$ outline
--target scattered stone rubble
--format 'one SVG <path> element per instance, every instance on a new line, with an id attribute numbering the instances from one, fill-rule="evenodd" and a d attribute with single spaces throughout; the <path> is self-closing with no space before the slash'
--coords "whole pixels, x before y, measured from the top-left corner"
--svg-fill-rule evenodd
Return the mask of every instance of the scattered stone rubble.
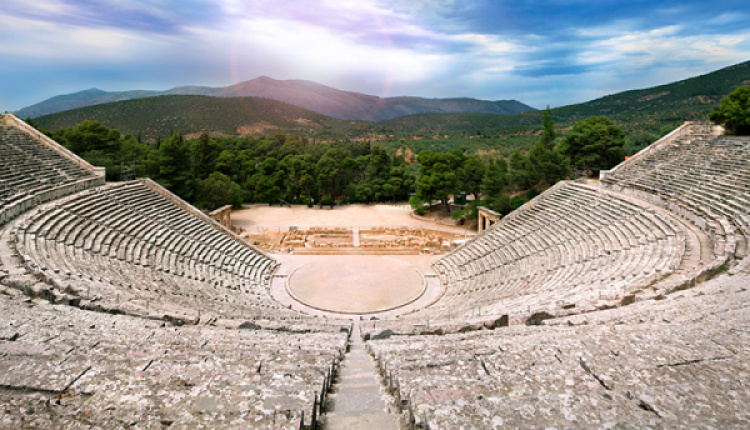
<path id="1" fill-rule="evenodd" d="M 371 228 L 314 227 L 304 230 L 291 230 L 287 232 L 248 231 L 241 234 L 261 249 L 271 249 L 275 252 L 302 254 L 323 254 L 327 253 L 346 254 L 376 254 L 381 253 L 418 254 L 447 252 L 457 247 L 463 237 L 455 233 L 410 227 L 377 227 Z"/>

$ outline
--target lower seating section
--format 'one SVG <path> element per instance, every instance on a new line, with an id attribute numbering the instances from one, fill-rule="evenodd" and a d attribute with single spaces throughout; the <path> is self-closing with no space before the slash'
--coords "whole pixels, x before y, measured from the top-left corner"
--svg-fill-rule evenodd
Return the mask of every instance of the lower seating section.
<path id="1" fill-rule="evenodd" d="M 128 316 L 86 311 L 70 306 L 52 305 L 41 299 L 32 300 L 15 290 L 1 290 L 0 298 L 0 429 L 37 428 L 41 429 L 136 428 L 143 429 L 188 428 L 298 429 L 312 425 L 346 347 L 347 333 L 338 331 L 310 333 L 234 329 L 212 326 L 165 326 L 162 322 Z"/>
<path id="2" fill-rule="evenodd" d="M 227 231 L 220 230 L 209 219 L 190 212 L 162 194 L 147 180 L 108 185 L 83 192 L 38 208 L 19 221 L 15 231 L 15 245 L 28 269 L 54 285 L 58 290 L 76 297 L 81 307 L 112 310 L 129 314 L 158 316 L 166 314 L 189 322 L 213 313 L 218 316 L 244 318 L 272 314 L 276 316 L 297 315 L 282 307 L 269 296 L 267 279 L 277 264 L 270 258 Z"/>
<path id="3" fill-rule="evenodd" d="M 541 327 L 517 325 L 498 330 L 436 336 L 393 336 L 385 340 L 369 341 L 366 346 L 374 356 L 389 387 L 419 429 L 478 428 L 746 428 L 750 422 L 750 388 L 746 382 L 750 371 L 750 292 L 747 288 L 750 274 L 742 276 L 716 278 L 693 289 L 675 293 L 660 301 L 644 301 L 625 307 L 545 321 L 555 324 Z"/>
<path id="4" fill-rule="evenodd" d="M 750 138 L 722 136 L 689 136 L 643 154 L 603 175 L 601 182 L 616 191 L 632 193 L 638 197 L 653 202 L 694 221 L 694 223 L 713 235 L 715 252 L 740 259 L 748 256 L 748 238 L 750 234 Z M 746 260 L 745 265 L 750 264 L 750 260 Z"/>
<path id="5" fill-rule="evenodd" d="M 647 292 L 658 293 L 653 286 L 679 268 L 686 251 L 685 229 L 665 215 L 592 187 L 572 182 L 559 184 L 503 219 L 468 243 L 435 263 L 446 287 L 445 294 L 433 305 L 413 314 L 411 318 L 462 318 L 479 313 L 490 315 L 541 312 L 567 308 L 585 311 L 588 304 L 622 299 L 629 295 Z"/>
<path id="6" fill-rule="evenodd" d="M 0 225 L 41 202 L 50 201 L 83 189 L 104 184 L 104 177 L 98 176 L 82 159 L 78 163 L 52 148 L 60 146 L 50 140 L 48 145 L 35 140 L 28 132 L 15 125 L 0 125 L 0 156 L 3 160 L 0 170 Z"/>

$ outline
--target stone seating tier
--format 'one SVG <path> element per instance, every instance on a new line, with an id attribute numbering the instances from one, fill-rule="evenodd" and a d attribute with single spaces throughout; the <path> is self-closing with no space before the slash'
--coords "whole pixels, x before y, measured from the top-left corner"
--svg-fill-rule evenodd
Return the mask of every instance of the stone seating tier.
<path id="1" fill-rule="evenodd" d="M 749 274 L 740 277 L 719 277 L 693 289 L 679 292 L 659 301 L 644 301 L 625 307 L 545 321 L 551 325 L 536 327 L 518 325 L 496 330 L 434 336 L 392 336 L 386 340 L 372 340 L 367 343 L 389 388 L 417 428 L 745 428 L 750 418 L 747 407 L 750 402 L 750 392 L 744 378 L 750 371 L 750 336 L 745 328 L 750 318 L 746 304 L 750 298 L 746 285 Z"/>
<path id="2" fill-rule="evenodd" d="M 447 255 L 434 264 L 447 290 L 436 303 L 405 318 L 409 320 L 437 319 L 470 317 L 477 314 L 499 315 L 517 312 L 531 313 L 557 309 L 568 306 L 579 307 L 602 300 L 620 300 L 629 295 L 642 293 L 655 285 L 679 269 L 686 251 L 686 233 L 683 226 L 663 213 L 650 211 L 634 202 L 581 184 L 569 182 L 560 184 L 506 217 L 462 247 Z"/>
<path id="3" fill-rule="evenodd" d="M 93 171 L 69 158 L 52 148 L 56 143 L 50 141 L 50 146 L 38 142 L 23 130 L 9 125 L 0 125 L 0 156 L 4 161 L 0 167 L 0 224 L 4 223 L 42 202 L 50 201 L 81 190 L 104 184 L 104 178 L 96 175 Z"/>
<path id="4" fill-rule="evenodd" d="M 712 235 L 712 244 L 717 254 L 723 254 L 730 259 L 745 260 L 738 263 L 742 268 L 749 264 L 748 238 L 750 234 L 750 146 L 750 138 L 723 136 L 691 136 L 678 140 L 666 147 L 651 151 L 612 171 L 603 176 L 602 184 L 615 191 L 629 193 L 691 219 L 697 225 Z"/>
<path id="5" fill-rule="evenodd" d="M 148 180 L 112 184 L 77 194 L 37 208 L 18 221 L 14 233 L 15 246 L 29 270 L 46 280 L 58 290 L 79 298 L 80 305 L 87 308 L 117 311 L 135 315 L 155 316 L 166 314 L 187 321 L 195 321 L 203 316 L 246 318 L 267 315 L 293 317 L 299 315 L 278 304 L 268 293 L 267 279 L 278 264 L 249 245 L 217 229 L 212 221 L 195 216 L 149 186 Z"/>

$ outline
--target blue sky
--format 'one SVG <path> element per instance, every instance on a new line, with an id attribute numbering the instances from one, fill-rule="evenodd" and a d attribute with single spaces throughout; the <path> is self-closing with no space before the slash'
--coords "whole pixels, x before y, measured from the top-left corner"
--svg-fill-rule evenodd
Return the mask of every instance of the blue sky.
<path id="1" fill-rule="evenodd" d="M 180 85 L 224 86 L 265 75 L 278 79 L 307 79 L 341 89 L 383 96 L 470 97 L 485 99 L 516 99 L 535 107 L 558 106 L 581 102 L 625 90 L 658 85 L 701 74 L 750 59 L 750 5 L 746 1 L 703 1 L 445 0 L 36 0 L 29 2 L 5 2 L 0 10 L 0 111 L 12 111 L 56 95 L 95 87 L 109 91 L 139 89 L 165 90 Z"/>

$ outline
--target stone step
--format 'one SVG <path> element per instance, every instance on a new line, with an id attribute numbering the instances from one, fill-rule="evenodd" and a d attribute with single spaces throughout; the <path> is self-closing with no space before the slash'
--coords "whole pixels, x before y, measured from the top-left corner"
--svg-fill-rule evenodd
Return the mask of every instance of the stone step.
<path id="1" fill-rule="evenodd" d="M 380 380 L 375 362 L 365 350 L 361 338 L 358 324 L 354 329 L 349 351 L 342 362 L 339 378 L 332 387 L 333 392 L 329 395 L 325 413 L 322 417 L 323 428 L 331 430 L 353 430 L 357 429 L 368 430 L 400 429 L 399 417 L 388 412 L 388 397 Z"/>

